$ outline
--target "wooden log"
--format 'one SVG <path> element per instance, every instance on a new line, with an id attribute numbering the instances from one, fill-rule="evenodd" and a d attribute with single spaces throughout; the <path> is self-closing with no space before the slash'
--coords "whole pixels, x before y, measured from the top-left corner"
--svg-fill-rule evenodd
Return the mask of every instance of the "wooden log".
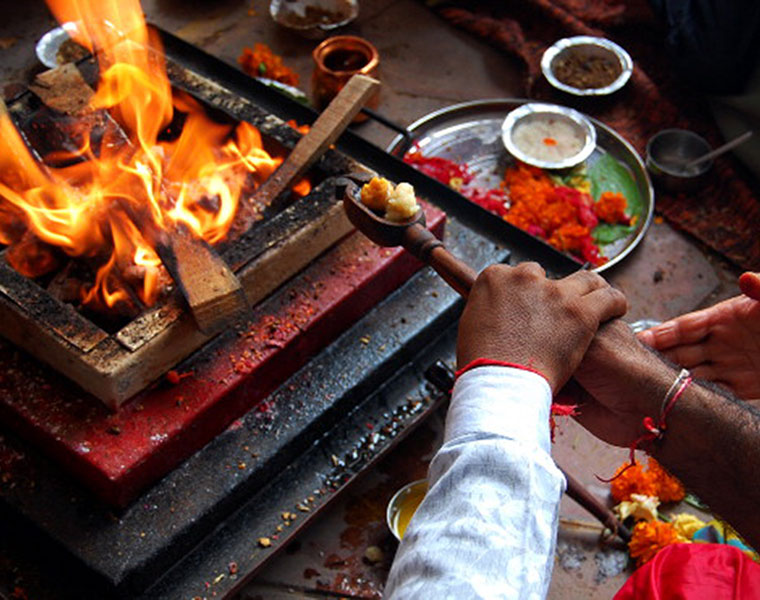
<path id="1" fill-rule="evenodd" d="M 226 263 L 203 241 L 195 238 L 184 228 L 176 227 L 167 232 L 157 232 L 154 227 L 147 225 L 156 248 L 166 268 L 178 286 L 200 331 L 206 334 L 216 333 L 249 310 L 240 282 Z M 40 74 L 30 88 L 47 106 L 65 114 L 80 115 L 86 109 L 93 92 L 74 64 L 68 64 Z M 148 220 L 134 214 L 135 222 L 145 227 Z M 124 141 L 129 143 L 125 134 Z"/>
<path id="2" fill-rule="evenodd" d="M 281 194 L 292 186 L 327 150 L 348 126 L 365 103 L 378 89 L 380 85 L 379 81 L 363 75 L 354 75 L 345 86 L 313 123 L 308 133 L 301 138 L 285 160 L 269 178 L 258 188 L 249 201 L 247 212 L 243 217 L 243 231 L 248 229 L 261 209 L 267 206 Z"/>
<path id="3" fill-rule="evenodd" d="M 185 228 L 180 226 L 162 235 L 161 240 L 155 247 L 165 267 L 180 288 L 197 325 L 200 331 L 206 334 L 211 334 L 219 332 L 247 311 L 249 307 L 241 283 L 224 260 L 205 242 L 196 238 Z"/>
<path id="4" fill-rule="evenodd" d="M 40 98 L 45 105 L 59 112 L 69 115 L 80 115 L 86 111 L 95 92 L 86 82 L 77 68 L 73 63 L 68 63 L 59 67 L 38 74 L 29 88 L 32 92 Z"/>

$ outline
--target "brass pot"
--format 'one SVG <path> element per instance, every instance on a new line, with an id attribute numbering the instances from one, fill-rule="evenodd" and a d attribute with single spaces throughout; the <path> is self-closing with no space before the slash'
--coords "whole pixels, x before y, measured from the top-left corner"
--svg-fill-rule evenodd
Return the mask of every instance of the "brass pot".
<path id="1" fill-rule="evenodd" d="M 369 42 L 360 37 L 344 35 L 331 37 L 325 40 L 316 47 L 312 54 L 315 65 L 312 76 L 312 98 L 315 105 L 319 110 L 323 110 L 354 74 L 362 74 L 378 79 L 379 57 L 378 50 Z M 375 110 L 379 104 L 379 90 L 367 101 L 366 106 Z M 354 122 L 361 122 L 367 119 L 366 115 L 360 113 L 354 118 Z"/>

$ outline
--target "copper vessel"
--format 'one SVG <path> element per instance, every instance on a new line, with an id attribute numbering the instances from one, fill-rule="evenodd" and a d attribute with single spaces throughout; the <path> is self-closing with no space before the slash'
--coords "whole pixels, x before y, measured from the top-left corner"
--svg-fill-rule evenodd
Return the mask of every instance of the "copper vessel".
<path id="1" fill-rule="evenodd" d="M 379 53 L 371 43 L 359 37 L 346 35 L 330 37 L 318 45 L 314 50 L 312 54 L 315 65 L 312 77 L 312 96 L 314 104 L 319 110 L 323 110 L 354 74 L 363 74 L 378 79 Z M 379 103 L 379 91 L 369 99 L 366 106 L 372 109 L 376 109 Z M 361 122 L 367 119 L 366 115 L 360 113 L 354 118 L 354 122 Z"/>

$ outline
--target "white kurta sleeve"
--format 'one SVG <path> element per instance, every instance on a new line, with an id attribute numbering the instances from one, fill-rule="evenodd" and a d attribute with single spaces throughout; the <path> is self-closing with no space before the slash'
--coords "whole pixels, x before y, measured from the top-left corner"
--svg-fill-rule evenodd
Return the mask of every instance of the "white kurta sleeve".
<path id="1" fill-rule="evenodd" d="M 551 458 L 549 425 L 551 390 L 544 378 L 527 370 L 498 366 L 482 366 L 463 373 L 455 384 L 446 423 L 444 443 L 431 462 L 428 476 L 429 490 L 407 529 L 392 566 L 384 595 L 385 600 L 545 598 L 551 577 L 558 520 L 559 502 L 565 486 L 565 479 Z"/>

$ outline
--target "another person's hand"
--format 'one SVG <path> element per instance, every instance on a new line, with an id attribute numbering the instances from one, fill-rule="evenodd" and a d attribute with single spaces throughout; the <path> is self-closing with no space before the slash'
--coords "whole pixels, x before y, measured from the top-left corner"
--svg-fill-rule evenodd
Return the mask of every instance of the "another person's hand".
<path id="1" fill-rule="evenodd" d="M 514 267 L 499 265 L 492 266 L 481 272 L 474 285 L 460 321 L 457 348 L 457 361 L 460 369 L 479 357 L 530 366 L 544 374 L 554 393 L 566 382 L 580 362 L 600 324 L 624 314 L 627 309 L 627 301 L 621 292 L 613 288 L 597 274 L 587 271 L 579 271 L 561 280 L 547 280 L 544 270 L 537 263 L 524 263 Z"/>
<path id="2" fill-rule="evenodd" d="M 760 273 L 744 273 L 739 281 L 740 287 L 745 295 L 732 298 L 705 309 L 686 314 L 639 333 L 639 339 L 660 352 L 674 362 L 689 369 L 695 377 L 719 383 L 726 386 L 736 395 L 747 400 L 760 399 Z"/>

